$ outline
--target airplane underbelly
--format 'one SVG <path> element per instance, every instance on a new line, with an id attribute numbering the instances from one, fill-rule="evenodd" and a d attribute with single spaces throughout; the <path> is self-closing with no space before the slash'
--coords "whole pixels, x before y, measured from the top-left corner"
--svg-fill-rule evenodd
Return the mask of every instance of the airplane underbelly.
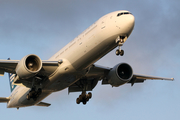
<path id="1" fill-rule="evenodd" d="M 70 60 L 71 63 L 72 61 L 72 66 L 77 70 L 87 69 L 85 68 L 87 68 L 101 58 L 105 55 L 110 51 L 116 47 L 115 40 L 110 40 L 115 38 L 114 36 L 111 38 L 109 38 L 98 44 L 93 46 L 90 46 L 89 49 L 87 49 L 85 54 L 83 55 L 79 55 L 79 59 L 78 59 L 74 61 L 69 58 Z"/>
<path id="2" fill-rule="evenodd" d="M 35 102 L 33 99 L 27 100 L 26 95 L 26 94 L 20 98 L 19 102 L 21 103 L 21 107 L 31 106 L 36 104 L 43 100 L 44 98 L 51 94 L 51 92 L 42 92 L 40 96 L 39 96 Z"/>
<path id="3" fill-rule="evenodd" d="M 89 46 L 89 48 L 87 48 L 85 53 L 83 54 L 74 54 L 78 56 L 71 56 L 71 55 L 66 58 L 68 60 L 64 60 L 63 64 L 61 65 L 57 71 L 53 76 L 49 78 L 50 80 L 50 81 L 45 88 L 49 90 L 56 91 L 62 90 L 68 87 L 74 83 L 80 78 L 86 74 L 86 68 L 87 68 L 98 60 L 110 51 L 116 47 L 115 41 L 110 40 L 116 37 L 114 36 L 111 37 L 113 38 L 110 38 L 99 43 L 99 44 L 92 46 L 94 45 L 88 45 L 88 43 L 84 46 Z M 77 57 L 79 59 L 74 59 Z M 82 48 L 78 49 L 81 50 L 81 49 Z M 65 66 L 63 66 L 64 63 Z M 94 44 L 96 44 L 95 42 Z"/>
<path id="4" fill-rule="evenodd" d="M 47 87 L 45 88 L 48 90 L 52 90 L 53 92 L 62 90 L 68 87 L 77 80 L 75 75 L 72 73 L 73 74 L 68 73 L 66 74 L 58 74 L 53 76 L 50 81 L 51 81 L 51 85 L 50 85 Z"/>
<path id="5" fill-rule="evenodd" d="M 9 108 L 25 107 L 34 105 L 38 103 L 46 97 L 52 93 L 50 92 L 42 92 L 42 94 L 38 97 L 36 101 L 32 100 L 34 99 L 27 100 L 27 99 L 26 97 L 30 90 L 30 88 L 22 87 L 20 86 L 18 90 L 17 90 L 13 96 L 11 96 L 11 99 L 7 106 Z"/>

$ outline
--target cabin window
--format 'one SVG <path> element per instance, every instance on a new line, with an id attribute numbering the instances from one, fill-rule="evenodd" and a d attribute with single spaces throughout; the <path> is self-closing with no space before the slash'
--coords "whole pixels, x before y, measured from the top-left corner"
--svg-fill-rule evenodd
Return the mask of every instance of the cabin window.
<path id="1" fill-rule="evenodd" d="M 118 16 L 120 16 L 124 14 L 122 13 L 118 13 L 117 17 Z"/>
<path id="2" fill-rule="evenodd" d="M 131 14 L 130 12 L 121 12 L 123 13 L 118 13 L 117 16 L 118 17 L 122 15 Z"/>

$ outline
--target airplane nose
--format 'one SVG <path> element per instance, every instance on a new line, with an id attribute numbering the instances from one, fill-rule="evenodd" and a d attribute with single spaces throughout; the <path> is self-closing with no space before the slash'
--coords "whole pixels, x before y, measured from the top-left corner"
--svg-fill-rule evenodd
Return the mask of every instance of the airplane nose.
<path id="1" fill-rule="evenodd" d="M 126 22 L 124 23 L 126 23 L 125 27 L 126 29 L 127 34 L 128 32 L 128 37 L 130 35 L 134 27 L 135 23 L 135 17 L 133 15 L 128 15 L 126 18 Z"/>
<path id="2" fill-rule="evenodd" d="M 129 15 L 129 25 L 130 23 L 133 27 L 135 22 L 135 17 L 133 15 Z"/>
<path id="3" fill-rule="evenodd" d="M 127 27 L 132 28 L 134 27 L 135 19 L 133 15 L 128 15 L 126 23 L 127 23 Z"/>

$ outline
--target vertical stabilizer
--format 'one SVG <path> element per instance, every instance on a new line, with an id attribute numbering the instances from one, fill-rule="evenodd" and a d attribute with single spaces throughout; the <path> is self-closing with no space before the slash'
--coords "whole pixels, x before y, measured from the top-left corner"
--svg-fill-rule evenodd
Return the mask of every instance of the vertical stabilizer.
<path id="1" fill-rule="evenodd" d="M 9 73 L 8 73 L 9 77 L 10 87 L 11 93 L 15 88 L 17 86 L 13 84 L 15 76 L 15 74 Z M 10 58 L 7 59 L 10 60 Z"/>

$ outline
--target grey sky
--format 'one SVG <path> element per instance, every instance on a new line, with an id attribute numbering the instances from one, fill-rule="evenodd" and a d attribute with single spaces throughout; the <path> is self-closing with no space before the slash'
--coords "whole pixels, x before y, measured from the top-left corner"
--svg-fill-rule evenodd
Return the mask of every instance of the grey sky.
<path id="1" fill-rule="evenodd" d="M 180 0 L 123 0 L 90 0 L 68 0 L 64 1 L 60 0 L 15 0 L 0 0 L 0 59 L 7 59 L 9 56 L 12 59 L 20 59 L 26 55 L 31 53 L 39 55 L 43 59 L 47 59 L 59 50 L 65 45 L 72 40 L 84 30 L 105 14 L 118 10 L 129 10 L 135 17 L 135 28 L 131 35 L 122 48 L 126 51 L 124 57 L 117 57 L 114 50 L 96 63 L 98 64 L 110 67 L 112 67 L 120 62 L 128 62 L 133 68 L 135 73 L 139 73 L 167 77 L 174 77 L 175 81 L 171 82 L 167 81 L 146 81 L 142 84 L 136 84 L 132 87 L 128 85 L 121 86 L 117 88 L 113 88 L 110 86 L 103 86 L 99 83 L 93 91 L 93 98 L 86 106 L 80 105 L 76 105 L 75 101 L 80 93 L 73 93 L 69 95 L 66 90 L 53 94 L 43 101 L 53 104 L 50 108 L 35 107 L 23 108 L 18 111 L 14 109 L 7 109 L 5 104 L 0 104 L 1 118 L 12 119 L 25 119 L 29 120 L 34 118 L 41 119 L 82 119 L 86 118 L 87 120 L 96 119 L 102 119 L 107 120 L 111 119 L 136 120 L 150 120 L 154 119 L 173 120 L 179 120 L 180 116 L 180 105 L 179 103 L 180 99 L 179 95 L 180 91 L 180 53 L 180 29 L 180 15 L 179 17 L 180 9 Z M 7 76 L 1 77 L 0 96 L 4 97 L 10 94 L 8 79 Z"/>

